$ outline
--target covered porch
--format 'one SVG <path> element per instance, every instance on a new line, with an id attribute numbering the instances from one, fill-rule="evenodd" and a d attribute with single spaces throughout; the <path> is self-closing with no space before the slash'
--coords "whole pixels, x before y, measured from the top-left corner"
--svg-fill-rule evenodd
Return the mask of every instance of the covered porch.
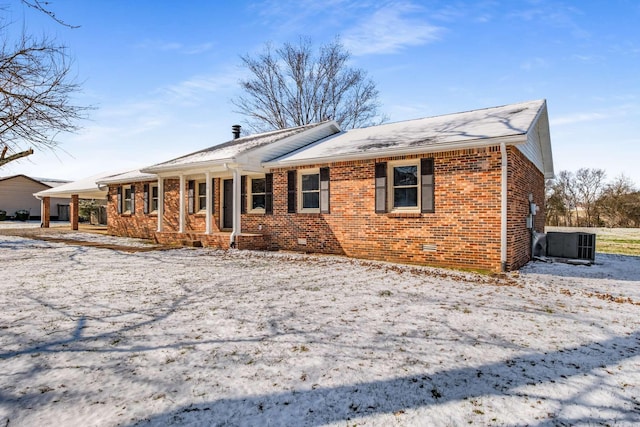
<path id="1" fill-rule="evenodd" d="M 41 228 L 50 228 L 51 208 L 51 198 L 63 198 L 70 199 L 69 210 L 70 229 L 74 230 L 78 230 L 79 224 L 79 203 L 80 199 L 106 200 L 108 190 L 99 188 L 96 181 L 114 173 L 103 173 L 96 175 L 62 185 L 35 193 L 34 196 L 41 201 Z"/>

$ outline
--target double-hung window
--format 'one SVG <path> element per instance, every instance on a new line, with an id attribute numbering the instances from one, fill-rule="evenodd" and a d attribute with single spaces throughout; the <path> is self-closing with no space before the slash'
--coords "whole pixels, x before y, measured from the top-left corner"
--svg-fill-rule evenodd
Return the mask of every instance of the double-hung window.
<path id="1" fill-rule="evenodd" d="M 392 176 L 393 190 L 393 209 L 418 209 L 418 193 L 419 183 L 418 164 L 408 164 L 404 165 L 393 166 Z"/>
<path id="2" fill-rule="evenodd" d="M 150 190 L 150 211 L 153 213 L 157 212 L 158 208 L 158 188 L 157 184 L 155 185 L 151 185 Z"/>
<path id="3" fill-rule="evenodd" d="M 198 182 L 197 183 L 197 211 L 201 211 L 206 210 L 206 182 L 204 181 L 200 181 Z"/>
<path id="4" fill-rule="evenodd" d="M 259 178 L 251 178 L 250 198 L 250 211 L 256 213 L 264 213 L 266 205 L 266 178 L 263 177 Z"/>
<path id="5" fill-rule="evenodd" d="M 320 212 L 320 175 L 319 170 L 313 170 L 301 171 L 299 175 L 300 183 L 300 191 L 301 195 L 300 200 L 300 212 Z"/>
<path id="6" fill-rule="evenodd" d="M 123 189 L 123 202 L 122 213 L 127 214 L 131 214 L 132 212 L 132 189 L 130 185 L 128 186 L 124 186 Z"/>
<path id="7" fill-rule="evenodd" d="M 435 213 L 434 176 L 434 158 L 422 158 L 399 161 L 375 163 L 375 213 L 398 212 Z"/>

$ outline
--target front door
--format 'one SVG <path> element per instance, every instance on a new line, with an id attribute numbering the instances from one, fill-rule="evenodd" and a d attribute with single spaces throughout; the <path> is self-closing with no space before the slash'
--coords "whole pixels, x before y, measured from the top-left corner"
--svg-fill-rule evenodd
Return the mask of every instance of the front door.
<path id="1" fill-rule="evenodd" d="M 233 180 L 229 179 L 223 181 L 223 206 L 222 225 L 223 229 L 233 229 Z"/>

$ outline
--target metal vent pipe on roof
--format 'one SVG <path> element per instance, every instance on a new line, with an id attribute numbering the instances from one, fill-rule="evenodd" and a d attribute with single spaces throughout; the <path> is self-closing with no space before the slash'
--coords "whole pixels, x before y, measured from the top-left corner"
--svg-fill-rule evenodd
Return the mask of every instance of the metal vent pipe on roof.
<path id="1" fill-rule="evenodd" d="M 241 125 L 232 125 L 232 129 L 233 139 L 237 139 L 240 137 L 241 129 Z"/>

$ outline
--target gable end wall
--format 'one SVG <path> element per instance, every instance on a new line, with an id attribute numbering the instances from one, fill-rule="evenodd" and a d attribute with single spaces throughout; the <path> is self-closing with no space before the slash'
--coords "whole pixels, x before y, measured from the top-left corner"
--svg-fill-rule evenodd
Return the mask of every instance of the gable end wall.
<path id="1" fill-rule="evenodd" d="M 530 211 L 529 202 L 529 194 L 533 195 L 533 202 L 541 208 L 535 217 L 534 229 L 540 233 L 544 231 L 545 205 L 545 181 L 542 173 L 520 150 L 514 147 L 508 147 L 508 235 L 507 270 L 514 270 L 520 268 L 531 259 L 531 231 L 526 226 L 526 221 Z"/>

